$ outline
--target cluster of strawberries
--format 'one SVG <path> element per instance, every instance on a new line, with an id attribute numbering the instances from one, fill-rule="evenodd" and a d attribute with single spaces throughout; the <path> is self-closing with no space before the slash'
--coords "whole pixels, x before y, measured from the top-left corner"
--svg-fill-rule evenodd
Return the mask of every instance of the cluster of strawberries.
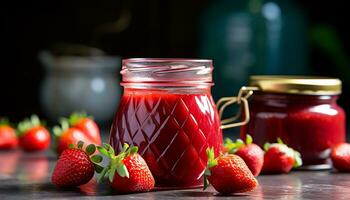
<path id="1" fill-rule="evenodd" d="M 230 139 L 226 139 L 224 147 L 224 154 L 220 155 L 216 158 L 214 158 L 214 153 L 213 149 L 207 149 L 208 159 L 208 166 L 205 172 L 205 188 L 210 182 L 216 190 L 221 193 L 233 193 L 250 191 L 257 187 L 258 183 L 255 177 L 259 175 L 261 171 L 264 173 L 287 173 L 294 167 L 298 167 L 302 165 L 302 161 L 299 153 L 286 145 L 278 138 L 276 143 L 271 144 L 267 143 L 264 145 L 265 152 L 257 145 L 253 143 L 253 138 L 247 134 L 245 143 L 243 140 L 239 139 L 234 142 Z"/>
<path id="2" fill-rule="evenodd" d="M 59 187 L 65 187 L 78 186 L 87 183 L 93 176 L 96 171 L 99 175 L 98 181 L 108 179 L 112 188 L 123 193 L 151 191 L 154 187 L 155 181 L 144 159 L 137 153 L 138 147 L 130 147 L 126 143 L 120 153 L 116 155 L 113 148 L 108 143 L 101 146 L 89 145 L 83 151 L 83 143 L 79 142 L 78 147 L 65 150 L 61 155 L 58 161 L 52 177 L 52 182 Z M 211 147 L 207 149 L 208 163 L 204 175 L 204 189 L 210 184 L 220 193 L 230 193 L 245 192 L 253 190 L 258 184 L 255 177 L 259 175 L 261 170 L 267 173 L 288 173 L 293 167 L 297 167 L 301 165 L 301 159 L 299 153 L 288 147 L 278 138 L 278 143 L 265 145 L 266 153 L 257 145 L 252 143 L 252 138 L 248 135 L 245 143 L 240 139 L 234 142 L 228 139 L 226 140 L 224 153 L 215 158 L 214 151 Z M 105 167 L 101 165 L 104 156 L 108 161 Z M 96 149 L 100 152 L 100 155 L 95 153 Z"/>
<path id="3" fill-rule="evenodd" d="M 111 187 L 122 193 L 143 192 L 152 190 L 155 185 L 155 180 L 145 161 L 138 153 L 138 147 L 125 144 L 121 152 L 116 154 L 113 148 L 108 144 L 101 145 L 100 131 L 96 123 L 90 118 L 84 114 L 73 113 L 69 118 L 61 118 L 60 125 L 53 128 L 54 138 L 54 149 L 60 156 L 52 175 L 52 183 L 60 187 L 70 187 L 84 185 L 93 178 L 95 172 L 99 174 L 98 181 L 106 179 L 111 183 Z M 218 192 L 226 194 L 251 191 L 258 186 L 257 176 L 261 173 L 289 173 L 293 167 L 298 167 L 303 164 L 299 153 L 283 143 L 281 139 L 277 138 L 277 143 L 265 143 L 264 150 L 254 143 L 251 136 L 247 135 L 244 141 L 239 139 L 234 142 L 227 138 L 221 155 L 214 155 L 214 149 L 208 147 L 207 152 L 208 161 L 204 175 L 204 190 L 210 183 Z M 0 120 L 0 149 L 11 149 L 19 146 L 25 151 L 39 151 L 49 149 L 51 137 L 47 129 L 37 116 L 33 116 L 19 123 L 16 130 L 12 128 L 7 120 Z M 331 152 L 331 158 L 334 166 L 338 171 L 350 172 L 350 144 L 343 143 L 335 146 Z M 102 167 L 103 158 L 108 160 Z"/>
<path id="4" fill-rule="evenodd" d="M 144 159 L 137 153 L 138 147 L 130 147 L 125 143 L 121 152 L 116 155 L 113 148 L 107 143 L 101 146 L 89 145 L 83 150 L 83 142 L 78 142 L 77 147 L 71 146 L 71 148 L 63 151 L 58 161 L 52 176 L 52 182 L 59 187 L 69 187 L 83 185 L 91 180 L 96 171 L 99 175 L 98 182 L 108 179 L 112 188 L 122 193 L 140 192 L 144 192 L 152 190 L 155 184 L 154 178 Z M 259 146 L 254 144 L 251 136 L 247 134 L 245 142 L 239 138 L 235 143 L 231 139 L 226 139 L 223 153 L 215 157 L 213 148 L 207 148 L 208 163 L 204 175 L 204 190 L 210 183 L 219 192 L 224 194 L 239 193 L 251 191 L 257 187 L 258 183 L 256 177 L 261 173 L 289 173 L 293 167 L 298 167 L 302 165 L 302 161 L 299 153 L 286 145 L 278 138 L 276 143 L 264 145 L 265 153 Z M 331 156 L 335 167 L 341 171 L 350 171 L 350 144 L 340 144 L 333 148 Z M 105 166 L 101 166 L 103 157 L 109 160 Z M 101 154 L 94 153 L 97 149 Z"/>
<path id="5" fill-rule="evenodd" d="M 35 115 L 33 115 L 29 118 L 25 119 L 21 122 L 19 122 L 16 129 L 11 125 L 7 119 L 0 120 L 0 150 L 11 149 L 17 148 L 18 146 L 24 151 L 31 152 L 47 150 L 50 146 L 51 142 L 51 136 L 49 131 L 45 124 Z M 84 113 L 74 113 L 68 118 L 62 118 L 60 121 L 62 126 L 56 126 L 53 128 L 54 138 L 54 150 L 59 154 L 68 148 L 69 144 L 77 144 L 78 141 L 82 141 L 98 145 L 101 144 L 100 132 L 96 122 Z"/>

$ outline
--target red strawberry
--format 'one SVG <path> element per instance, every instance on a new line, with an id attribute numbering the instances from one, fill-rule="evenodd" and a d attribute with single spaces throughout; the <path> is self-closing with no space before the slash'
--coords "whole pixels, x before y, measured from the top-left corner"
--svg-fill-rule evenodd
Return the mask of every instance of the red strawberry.
<path id="1" fill-rule="evenodd" d="M 219 192 L 225 194 L 238 193 L 251 191 L 257 187 L 258 183 L 257 181 L 243 160 L 243 159 L 236 155 L 232 154 L 221 155 L 215 159 L 214 156 L 214 149 L 207 149 L 208 161 L 208 165 L 204 177 L 204 189 L 208 186 L 209 182 Z"/>
<path id="2" fill-rule="evenodd" d="M 0 150 L 8 149 L 12 149 L 18 146 L 18 142 L 15 129 L 14 129 L 9 125 L 9 121 L 6 119 L 0 119 Z"/>
<path id="3" fill-rule="evenodd" d="M 346 143 L 340 143 L 332 148 L 331 154 L 331 158 L 334 168 L 335 168 L 339 171 L 344 172 L 350 172 L 350 144 Z"/>
<path id="4" fill-rule="evenodd" d="M 69 124 L 70 126 L 78 129 L 85 133 L 86 135 L 94 144 L 99 145 L 101 144 L 101 140 L 99 127 L 98 126 L 91 116 L 86 115 L 86 113 L 73 113 L 69 118 Z"/>
<path id="5" fill-rule="evenodd" d="M 23 150 L 28 151 L 40 151 L 45 150 L 49 147 L 50 143 L 51 137 L 49 132 L 40 121 L 40 120 L 36 115 L 32 115 L 30 119 L 26 119 L 18 124 L 19 145 Z"/>
<path id="6" fill-rule="evenodd" d="M 228 137 L 225 141 L 225 149 L 227 149 L 229 154 L 235 154 L 241 157 L 245 162 L 252 173 L 255 177 L 259 175 L 261 170 L 263 166 L 264 158 L 264 151 L 257 145 L 251 142 L 253 142 L 252 136 L 248 135 L 246 137 L 246 145 L 241 139 L 237 139 L 235 143 L 230 139 Z"/>
<path id="7" fill-rule="evenodd" d="M 280 138 L 278 138 L 278 143 L 274 143 L 272 144 L 266 143 L 264 146 L 265 151 L 263 170 L 261 170 L 265 173 L 288 173 L 294 167 L 298 167 L 302 165 L 302 161 L 300 155 L 300 153 L 296 151 L 284 144 Z"/>
<path id="8" fill-rule="evenodd" d="M 82 150 L 83 142 L 78 142 L 78 148 L 72 148 L 64 150 L 60 156 L 52 175 L 52 183 L 59 187 L 66 187 L 83 185 L 91 180 L 94 174 L 94 171 L 100 172 L 101 167 L 96 163 L 100 163 L 102 161 L 102 157 L 99 155 L 94 155 L 90 157 L 94 153 L 96 149 L 95 145 L 91 144 L 87 146 L 85 151 Z"/>
<path id="9" fill-rule="evenodd" d="M 76 144 L 80 141 L 82 141 L 87 144 L 97 144 L 89 138 L 86 134 L 79 129 L 73 127 L 69 127 L 69 123 L 65 120 L 61 120 L 61 127 L 57 126 L 53 127 L 53 132 L 55 136 L 55 143 L 54 141 L 56 151 L 59 156 L 65 149 L 68 149 L 70 144 Z"/>
<path id="10" fill-rule="evenodd" d="M 111 187 L 122 193 L 145 192 L 152 190 L 154 188 L 155 182 L 154 178 L 145 161 L 137 152 L 138 148 L 134 146 L 134 147 L 129 148 L 129 145 L 125 144 L 122 151 L 116 156 L 113 149 L 110 145 L 106 144 L 105 143 L 104 147 L 98 147 L 99 151 L 104 155 L 110 159 L 109 164 L 103 170 L 100 176 L 99 181 L 107 174 L 111 183 Z"/>

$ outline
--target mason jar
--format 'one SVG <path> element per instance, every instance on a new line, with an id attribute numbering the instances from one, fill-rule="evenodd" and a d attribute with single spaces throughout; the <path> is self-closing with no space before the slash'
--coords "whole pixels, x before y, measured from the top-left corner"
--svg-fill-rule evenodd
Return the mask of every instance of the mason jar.
<path id="1" fill-rule="evenodd" d="M 201 186 L 203 182 L 202 177 L 207 164 L 206 148 L 213 147 L 217 156 L 221 150 L 223 141 L 217 109 L 211 95 L 212 77 L 212 60 L 192 59 L 163 59 L 143 58 L 123 59 L 121 72 L 122 76 L 121 84 L 124 88 L 124 92 L 110 132 L 110 143 L 117 152 L 121 150 L 124 142 L 139 147 L 139 152 L 146 161 L 156 181 L 157 187 L 170 188 L 189 188 Z"/>
<path id="2" fill-rule="evenodd" d="M 262 146 L 267 142 L 276 142 L 276 138 L 281 138 L 283 142 L 300 152 L 303 162 L 304 168 L 309 169 L 321 169 L 330 168 L 329 161 L 330 148 L 339 143 L 345 142 L 346 135 L 345 126 L 345 114 L 343 109 L 336 103 L 341 93 L 341 81 L 335 78 L 321 77 L 280 76 L 251 76 L 249 86 L 254 89 L 254 94 L 250 97 L 249 104 L 249 123 L 241 128 L 241 137 L 244 138 L 246 134 L 252 135 L 256 143 Z"/>

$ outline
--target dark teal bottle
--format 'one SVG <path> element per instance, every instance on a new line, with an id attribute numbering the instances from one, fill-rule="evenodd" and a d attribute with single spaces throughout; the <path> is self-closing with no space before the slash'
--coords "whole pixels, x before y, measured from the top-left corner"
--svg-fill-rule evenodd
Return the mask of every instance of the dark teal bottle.
<path id="1" fill-rule="evenodd" d="M 214 2 L 202 13 L 199 32 L 199 57 L 213 58 L 215 67 L 214 76 L 215 84 L 213 92 L 214 99 L 225 96 L 233 96 L 238 92 L 239 88 L 247 83 L 249 75 L 256 74 L 303 75 L 308 74 L 307 49 L 307 29 L 305 17 L 300 9 L 291 0 L 277 0 L 273 1 L 263 0 L 223 0 Z"/>

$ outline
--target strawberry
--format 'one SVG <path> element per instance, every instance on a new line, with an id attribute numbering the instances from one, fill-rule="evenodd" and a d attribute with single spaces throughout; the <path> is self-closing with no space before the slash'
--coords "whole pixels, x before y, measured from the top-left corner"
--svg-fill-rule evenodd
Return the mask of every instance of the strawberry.
<path id="1" fill-rule="evenodd" d="M 333 147 L 331 151 L 331 158 L 333 165 L 333 167 L 342 172 L 350 172 L 350 144 L 346 143 L 340 143 Z"/>
<path id="2" fill-rule="evenodd" d="M 101 143 L 100 131 L 98 126 L 91 116 L 89 116 L 85 113 L 72 113 L 68 120 L 70 126 L 78 129 L 85 133 L 86 135 L 94 144 L 98 145 L 102 144 Z"/>
<path id="3" fill-rule="evenodd" d="M 90 181 L 93 177 L 94 171 L 101 172 L 102 167 L 98 163 L 102 162 L 102 157 L 99 155 L 93 155 L 96 150 L 96 146 L 93 144 L 88 145 L 84 151 L 82 148 L 84 144 L 81 140 L 79 141 L 76 149 L 73 145 L 70 145 L 70 148 L 63 151 L 59 158 L 55 167 L 52 176 L 52 180 L 51 178 L 53 184 L 59 187 L 66 187 L 79 186 L 84 184 Z"/>
<path id="4" fill-rule="evenodd" d="M 284 144 L 280 138 L 277 139 L 278 143 L 274 143 L 272 144 L 266 143 L 264 146 L 265 152 L 263 169 L 261 170 L 265 173 L 288 173 L 294 167 L 298 167 L 302 165 L 302 161 L 301 158 L 300 153 L 296 151 Z"/>
<path id="5" fill-rule="evenodd" d="M 214 156 L 214 149 L 207 149 L 208 163 L 207 168 L 204 174 L 204 190 L 210 184 L 219 192 L 225 194 L 238 193 L 251 191 L 257 187 L 258 183 L 246 164 L 243 159 L 236 155 L 232 154 L 227 154 L 221 155 L 215 159 Z"/>
<path id="6" fill-rule="evenodd" d="M 80 141 L 82 141 L 87 144 L 97 144 L 89 138 L 86 134 L 79 129 L 73 127 L 69 127 L 69 124 L 67 120 L 62 119 L 61 122 L 61 126 L 55 126 L 53 127 L 54 139 L 54 144 L 56 152 L 59 156 L 65 149 L 68 149 L 70 144 L 76 144 Z"/>
<path id="7" fill-rule="evenodd" d="M 49 132 L 45 127 L 40 121 L 40 120 L 36 115 L 32 115 L 30 119 L 26 119 L 18 124 L 18 129 L 19 145 L 23 150 L 28 151 L 40 151 L 45 150 L 49 147 L 51 138 Z"/>
<path id="8" fill-rule="evenodd" d="M 97 147 L 102 154 L 110 159 L 108 164 L 101 173 L 99 180 L 100 182 L 103 177 L 108 176 L 109 180 L 111 183 L 111 187 L 121 193 L 146 192 L 151 190 L 154 188 L 155 182 L 154 178 L 145 161 L 137 152 L 139 148 L 135 146 L 129 148 L 129 144 L 124 144 L 122 151 L 116 156 L 114 150 L 109 144 L 104 144 L 104 146 Z"/>
<path id="9" fill-rule="evenodd" d="M 0 150 L 8 149 L 12 149 L 18 146 L 18 142 L 15 129 L 13 128 L 9 125 L 9 121 L 5 118 L 1 118 L 3 119 L 0 119 Z"/>
<path id="10" fill-rule="evenodd" d="M 259 175 L 261 170 L 263 166 L 264 158 L 264 151 L 257 145 L 251 142 L 253 142 L 252 136 L 248 135 L 246 137 L 246 143 L 244 143 L 241 139 L 237 139 L 235 143 L 230 139 L 228 137 L 225 141 L 225 149 L 227 149 L 229 154 L 235 154 L 241 157 L 245 162 L 252 173 L 255 177 Z"/>

